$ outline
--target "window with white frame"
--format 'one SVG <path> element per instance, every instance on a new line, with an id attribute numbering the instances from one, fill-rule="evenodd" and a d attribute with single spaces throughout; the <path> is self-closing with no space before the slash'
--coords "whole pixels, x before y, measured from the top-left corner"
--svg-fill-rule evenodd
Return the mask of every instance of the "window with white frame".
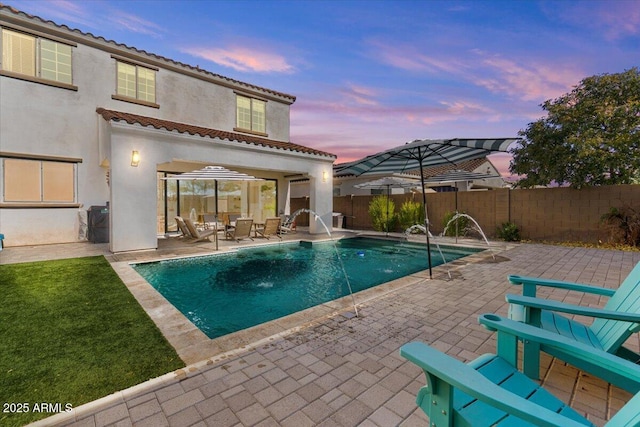
<path id="1" fill-rule="evenodd" d="M 1 33 L 2 41 L 2 70 L 30 77 L 34 77 L 66 84 L 72 84 L 72 46 L 67 44 L 3 28 Z"/>
<path id="2" fill-rule="evenodd" d="M 156 103 L 156 71 L 142 66 L 117 60 L 117 95 L 124 97 L 151 103 Z"/>
<path id="3" fill-rule="evenodd" d="M 3 179 L 2 202 L 9 203 L 34 203 L 38 204 L 67 203 L 76 203 L 76 181 L 77 167 L 75 162 L 70 162 L 9 158 L 3 158 L 2 163 L 2 175 Z"/>
<path id="4" fill-rule="evenodd" d="M 236 126 L 237 130 L 254 132 L 255 133 L 266 134 L 266 103 L 265 101 L 240 95 L 237 95 L 237 119 Z"/>

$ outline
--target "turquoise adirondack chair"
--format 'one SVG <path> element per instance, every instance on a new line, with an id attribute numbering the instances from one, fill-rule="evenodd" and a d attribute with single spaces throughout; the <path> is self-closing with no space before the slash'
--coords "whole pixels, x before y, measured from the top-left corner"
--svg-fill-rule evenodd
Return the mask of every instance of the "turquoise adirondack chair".
<path id="1" fill-rule="evenodd" d="M 632 334 L 640 331 L 640 263 L 638 263 L 617 290 L 561 281 L 511 275 L 508 280 L 513 284 L 523 286 L 522 296 L 507 294 L 506 301 L 510 303 L 510 318 L 521 321 L 558 334 L 568 339 L 579 342 L 635 362 L 640 361 L 640 355 L 622 346 Z M 603 309 L 597 308 L 577 306 L 547 299 L 536 298 L 536 289 L 539 286 L 553 287 L 610 297 Z M 539 375 L 540 351 L 544 351 L 562 360 L 573 364 L 574 355 L 561 350 L 547 348 L 536 343 L 523 340 L 523 371 L 531 378 L 537 379 Z M 586 325 L 557 313 L 586 316 L 596 318 L 591 325 Z"/>
<path id="2" fill-rule="evenodd" d="M 498 355 L 486 354 L 466 364 L 420 342 L 412 342 L 401 347 L 399 354 L 424 370 L 426 377 L 426 386 L 422 387 L 418 393 L 416 401 L 419 406 L 427 415 L 432 426 L 534 426 L 563 427 L 593 426 L 593 424 L 533 381 L 521 373 L 511 364 Z M 609 426 L 640 426 L 640 393 L 638 393 L 605 425 Z"/>
<path id="3" fill-rule="evenodd" d="M 496 354 L 517 368 L 518 364 L 518 342 L 522 340 L 538 346 L 546 352 L 564 355 L 564 360 L 583 370 L 588 372 L 632 393 L 640 392 L 640 365 L 624 359 L 600 349 L 595 348 L 590 344 L 585 344 L 550 331 L 493 314 L 484 314 L 478 317 L 478 322 L 487 329 L 497 333 Z"/>

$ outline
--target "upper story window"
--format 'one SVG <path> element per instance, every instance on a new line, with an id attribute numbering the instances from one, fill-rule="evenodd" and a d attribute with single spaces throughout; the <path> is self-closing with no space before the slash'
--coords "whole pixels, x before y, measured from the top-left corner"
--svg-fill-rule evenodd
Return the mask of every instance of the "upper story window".
<path id="1" fill-rule="evenodd" d="M 237 115 L 236 130 L 245 131 L 266 135 L 266 101 L 261 100 L 240 95 L 237 95 Z"/>
<path id="2" fill-rule="evenodd" d="M 72 85 L 72 47 L 73 46 L 44 38 L 2 28 L 2 71 L 13 73 L 27 77 L 47 80 L 68 85 Z"/>
<path id="3" fill-rule="evenodd" d="M 156 100 L 156 70 L 138 65 L 117 60 L 117 95 L 121 97 L 129 98 L 147 103 L 155 104 Z"/>

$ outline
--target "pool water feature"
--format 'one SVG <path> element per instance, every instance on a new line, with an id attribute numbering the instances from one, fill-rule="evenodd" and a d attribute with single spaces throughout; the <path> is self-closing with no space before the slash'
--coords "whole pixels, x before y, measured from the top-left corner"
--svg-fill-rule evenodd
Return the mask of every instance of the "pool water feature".
<path id="1" fill-rule="evenodd" d="M 331 242 L 297 242 L 240 249 L 231 253 L 137 264 L 132 266 L 140 274 L 172 304 L 211 339 L 261 324 L 350 294 L 342 268 L 345 270 L 354 293 L 428 268 L 424 244 L 365 238 L 350 238 Z M 442 246 L 442 250 L 447 262 L 475 253 L 478 249 Z M 336 261 L 336 249 L 342 262 Z"/>

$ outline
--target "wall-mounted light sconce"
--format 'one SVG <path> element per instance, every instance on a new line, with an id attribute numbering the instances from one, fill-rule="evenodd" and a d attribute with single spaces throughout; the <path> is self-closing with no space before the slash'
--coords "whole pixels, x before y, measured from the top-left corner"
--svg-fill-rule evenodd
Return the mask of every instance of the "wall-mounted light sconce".
<path id="1" fill-rule="evenodd" d="M 325 170 L 323 170 L 322 175 L 322 182 L 327 182 L 327 171 Z"/>
<path id="2" fill-rule="evenodd" d="M 132 150 L 131 162 L 131 166 L 136 167 L 139 165 L 140 161 L 140 156 L 138 151 L 134 150 L 133 152 Z"/>

